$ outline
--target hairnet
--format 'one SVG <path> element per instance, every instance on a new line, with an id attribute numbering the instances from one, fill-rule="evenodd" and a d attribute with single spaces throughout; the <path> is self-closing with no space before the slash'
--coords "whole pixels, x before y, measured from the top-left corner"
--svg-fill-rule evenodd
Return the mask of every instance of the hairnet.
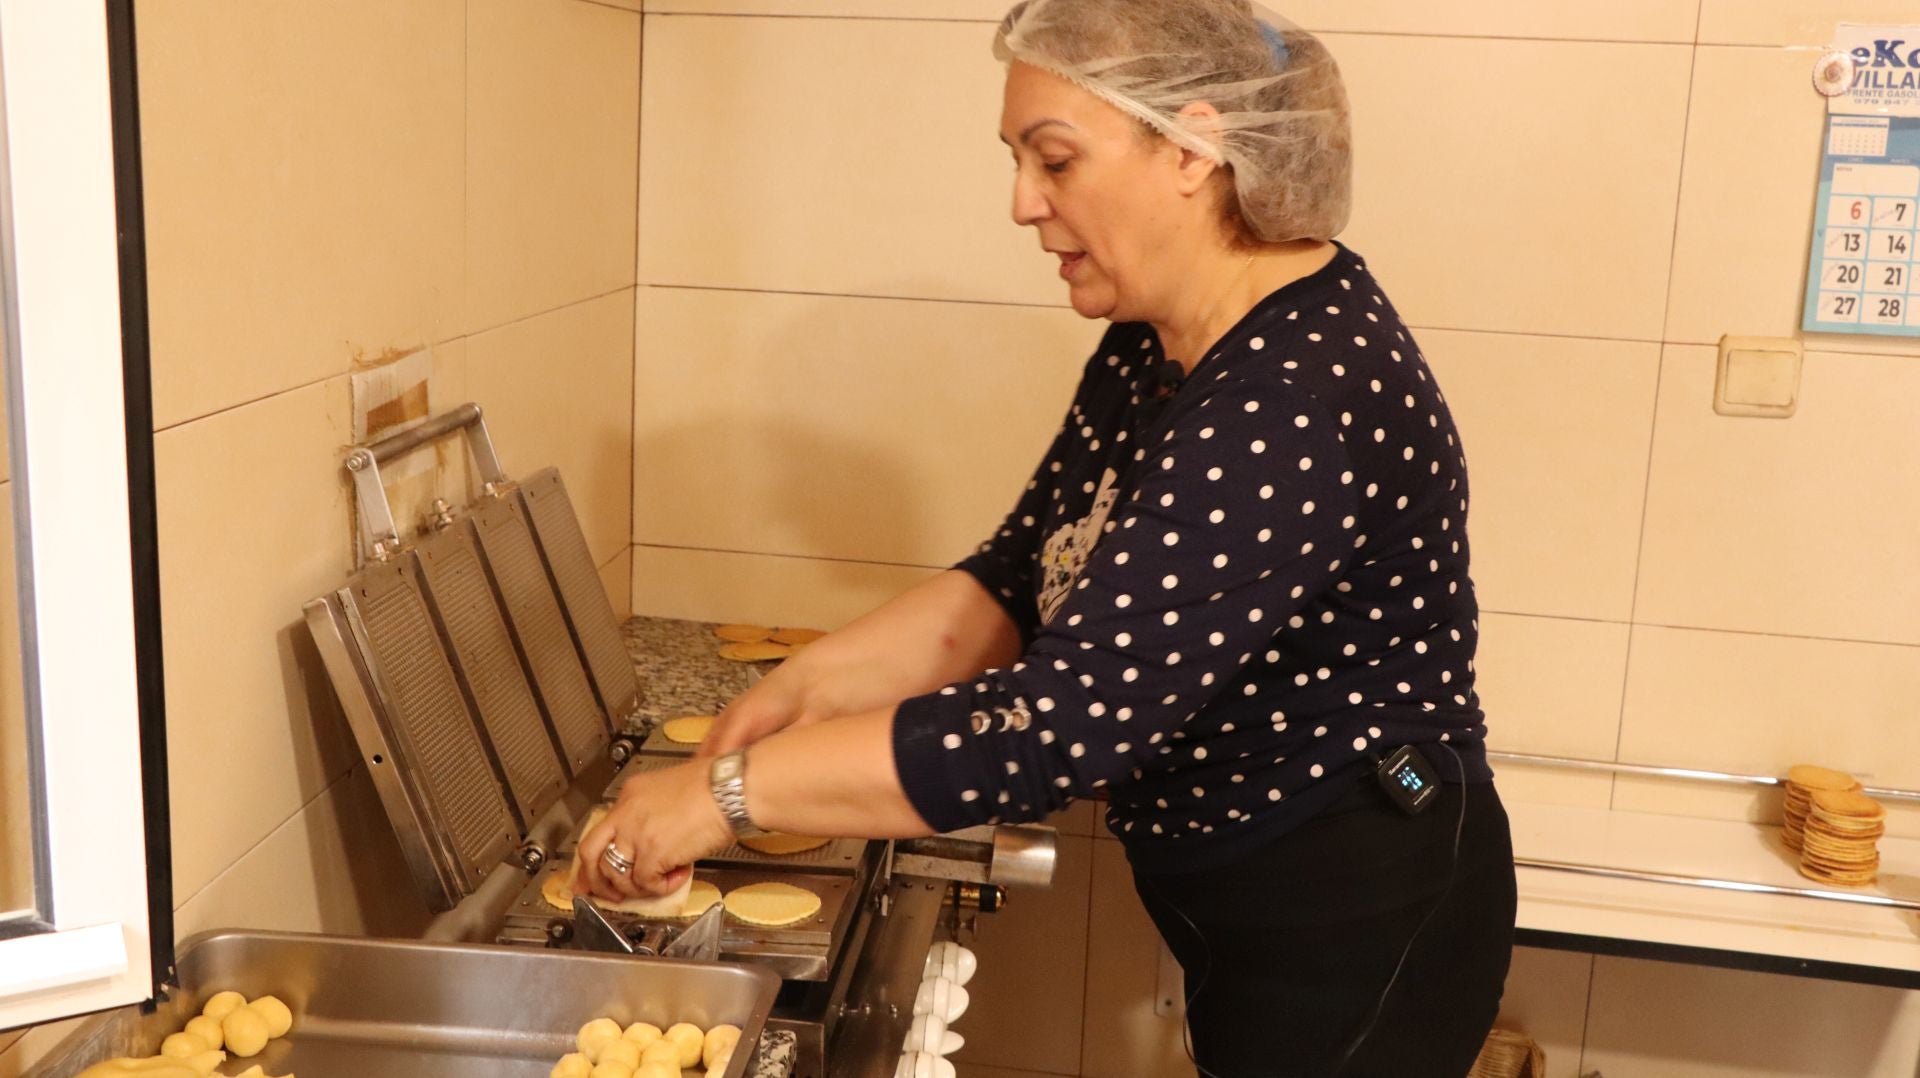
<path id="1" fill-rule="evenodd" d="M 1003 61 L 1018 60 L 1071 80 L 1179 144 L 1230 169 L 1242 219 L 1259 240 L 1330 239 L 1345 229 L 1351 210 L 1351 145 L 1348 101 L 1337 64 L 1317 38 L 1249 0 L 1025 0 L 1012 8 L 997 34 L 994 54 Z M 1220 113 L 1217 125 L 1196 122 L 1180 112 L 1195 101 L 1209 103 Z"/>

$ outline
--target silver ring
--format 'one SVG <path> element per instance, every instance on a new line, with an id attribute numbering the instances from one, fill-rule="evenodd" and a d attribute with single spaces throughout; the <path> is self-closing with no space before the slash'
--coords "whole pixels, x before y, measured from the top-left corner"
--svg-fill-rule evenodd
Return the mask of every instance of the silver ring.
<path id="1" fill-rule="evenodd" d="M 629 875 L 636 862 L 622 854 L 611 842 L 603 849 L 602 860 L 619 875 Z"/>

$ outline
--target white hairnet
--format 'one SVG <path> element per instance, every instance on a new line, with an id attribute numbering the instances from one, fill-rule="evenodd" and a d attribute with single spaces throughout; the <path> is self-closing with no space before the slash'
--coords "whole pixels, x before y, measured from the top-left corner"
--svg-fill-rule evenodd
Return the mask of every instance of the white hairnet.
<path id="1" fill-rule="evenodd" d="M 1337 64 L 1317 38 L 1249 0 L 1024 0 L 1012 8 L 996 37 L 995 54 L 1003 61 L 1019 60 L 1073 81 L 1174 141 L 1231 169 L 1242 220 L 1259 240 L 1331 239 L 1345 228 L 1351 211 L 1351 144 L 1348 101 Z M 1180 110 L 1196 101 L 1210 104 L 1221 114 L 1217 127 L 1195 123 Z"/>

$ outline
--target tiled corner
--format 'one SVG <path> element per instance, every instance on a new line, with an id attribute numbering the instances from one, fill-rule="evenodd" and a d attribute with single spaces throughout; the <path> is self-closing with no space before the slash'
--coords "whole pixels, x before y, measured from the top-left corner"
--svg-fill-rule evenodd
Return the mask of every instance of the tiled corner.
<path id="1" fill-rule="evenodd" d="M 1139 901 L 1124 851 L 1119 842 L 1093 842 L 1092 894 L 1089 919 L 1086 1001 L 1080 1074 L 1088 1078 L 1192 1078 L 1195 1069 L 1184 1047 L 1184 1006 L 1165 1018 L 1155 1014 L 1155 980 L 1162 940 Z"/>
<path id="2" fill-rule="evenodd" d="M 1469 460 L 1471 499 L 1469 522 L 1476 593 L 1484 610 L 1620 620 L 1630 619 L 1659 367 L 1658 344 L 1421 330 L 1417 335 L 1445 393 Z"/>
<path id="3" fill-rule="evenodd" d="M 302 617 L 302 604 L 343 584 L 351 569 L 349 493 L 339 451 L 352 440 L 347 379 L 342 376 L 161 432 L 154 441 L 176 895 L 188 897 L 350 768 L 357 754 Z"/>
<path id="4" fill-rule="evenodd" d="M 1690 965 L 1603 957 L 1596 960 L 1584 1066 L 1610 1075 L 1657 1075 L 1661 1078 L 1725 1078 L 1736 1075 L 1765 1075 L 1771 1078 L 1911 1078 L 1920 1045 L 1920 992 Z"/>
<path id="5" fill-rule="evenodd" d="M 924 21 L 789 18 L 650 18 L 644 79 L 640 283 L 1061 305 L 1067 301 L 1056 261 L 1043 254 L 1034 233 L 1010 221 L 1012 173 L 1007 149 L 997 138 L 1004 71 L 991 55 L 992 25 Z"/>
<path id="6" fill-rule="evenodd" d="M 1651 341 L 1661 339 L 1692 51 L 1686 46 L 1332 34 L 1326 41 L 1342 66 L 1354 107 L 1355 219 L 1346 240 L 1365 256 L 1409 323 L 1421 326 Z"/>
<path id="7" fill-rule="evenodd" d="M 633 614 L 704 621 L 816 626 L 830 630 L 861 616 L 933 576 L 937 569 L 638 545 L 633 548 Z"/>
<path id="8" fill-rule="evenodd" d="M 1920 647 L 1788 638 L 1753 634 L 1642 627 L 1635 627 L 1621 737 L 1621 758 L 1641 762 L 1775 776 L 1797 763 L 1812 763 L 1854 773 L 1871 785 L 1920 790 L 1920 729 L 1911 721 L 1914 699 L 1920 699 Z M 1614 808 L 1732 819 L 1779 820 L 1779 796 L 1772 792 L 1718 784 L 1624 777 L 1617 782 Z M 1889 832 L 1920 836 L 1920 807 L 1889 803 Z"/>
<path id="9" fill-rule="evenodd" d="M 1816 50 L 1832 43 L 1836 25 L 1842 22 L 1912 25 L 1916 12 L 1910 0 L 1795 0 L 1768 2 L 1757 0 L 1700 0 L 1699 41 L 1710 44 L 1797 46 L 1795 53 L 1810 74 Z"/>
<path id="10" fill-rule="evenodd" d="M 1627 0 L 1602 6 L 1579 4 L 1542 4 L 1521 0 L 1470 0 L 1442 5 L 1412 4 L 1399 0 L 1294 0 L 1273 6 L 1287 19 L 1317 32 L 1336 31 L 1402 35 L 1595 40 L 1635 42 L 1692 43 L 1699 0 Z"/>
<path id="11" fill-rule="evenodd" d="M 155 425 L 160 429 L 345 371 L 353 359 L 404 351 L 459 335 L 462 277 L 465 0 L 344 0 L 326 5 L 139 3 L 139 68 Z"/>
<path id="12" fill-rule="evenodd" d="M 641 21 L 639 14 L 576 0 L 467 0 L 467 143 L 465 160 L 467 309 L 463 329 L 475 333 L 629 286 L 634 282 Z"/>
<path id="13" fill-rule="evenodd" d="M 967 1040 L 954 1063 L 1023 1068 L 1058 1074 L 1078 1074 L 1087 965 L 1088 908 L 1094 844 L 1090 838 L 1059 836 L 1058 860 L 1050 889 L 1013 889 L 1006 910 L 979 918 L 978 936 L 969 945 L 979 957 L 979 970 L 968 986 L 972 1005 L 955 1027 Z"/>
<path id="14" fill-rule="evenodd" d="M 482 406 L 501 465 L 510 477 L 521 478 L 548 466 L 558 467 L 596 563 L 601 565 L 629 544 L 632 491 L 633 292 L 621 291 L 530 318 L 468 338 L 466 383 L 469 396 Z"/>
<path id="15" fill-rule="evenodd" d="M 910 565 L 947 565 L 973 551 L 1012 507 L 1065 415 L 1084 364 L 1102 331 L 1070 311 L 931 302 L 646 287 L 638 302 L 634 541 L 642 544 L 813 556 Z"/>
<path id="16" fill-rule="evenodd" d="M 0 482 L 0 911 L 23 909 L 32 905 L 34 873 L 24 699 L 22 693 L 19 611 L 15 567 L 14 521 L 11 483 Z"/>
<path id="17" fill-rule="evenodd" d="M 1800 323 L 1821 150 L 1825 99 L 1809 89 L 1814 55 L 1806 51 L 1702 46 L 1697 53 L 1684 171 L 1679 196 L 1667 340 L 1697 343 L 1718 342 L 1723 335 L 1797 336 Z M 1739 6 L 1786 11 L 1787 5 L 1743 4 Z"/>
<path id="18" fill-rule="evenodd" d="M 1588 993 L 1594 958 L 1587 954 L 1522 947 L 1515 947 L 1495 1027 L 1528 1036 L 1538 1043 L 1546 1057 L 1547 1071 L 1537 1078 L 1574 1078 L 1586 1072 L 1579 1066 L 1587 1018 Z"/>
<path id="19" fill-rule="evenodd" d="M 176 911 L 176 934 L 182 940 L 204 931 L 242 929 L 403 938 L 418 937 L 431 916 L 415 889 L 394 834 L 366 769 L 357 767 L 236 860 Z"/>
<path id="20" fill-rule="evenodd" d="M 616 617 L 623 622 L 632 616 L 632 584 L 633 548 L 629 546 L 623 548 L 603 565 L 599 569 L 603 587 L 607 593 Z"/>
<path id="21" fill-rule="evenodd" d="M 1480 646 L 1475 665 L 1476 687 L 1487 716 L 1490 750 L 1611 761 L 1615 754 L 1631 627 L 1625 624 L 1485 613 L 1480 617 Z M 1497 784 L 1503 800 L 1603 808 L 1609 806 L 1611 775 L 1496 760 Z"/>
<path id="22" fill-rule="evenodd" d="M 1080 799 L 1041 822 L 1056 829 L 1061 836 L 1093 837 L 1109 834 L 1103 822 L 1104 802 Z"/>
<path id="23" fill-rule="evenodd" d="M 1920 502 L 1908 496 L 1920 456 L 1912 437 L 1913 401 L 1920 398 L 1920 367 L 1909 357 L 1810 353 L 1803 363 L 1797 415 L 1785 420 L 1720 416 L 1712 409 L 1718 352 L 1710 347 L 1669 346 L 1663 366 L 1658 422 L 1652 460 L 1636 617 L 1641 623 L 1915 644 L 1920 642 L 1920 573 L 1895 569 L 1920 563 Z"/>

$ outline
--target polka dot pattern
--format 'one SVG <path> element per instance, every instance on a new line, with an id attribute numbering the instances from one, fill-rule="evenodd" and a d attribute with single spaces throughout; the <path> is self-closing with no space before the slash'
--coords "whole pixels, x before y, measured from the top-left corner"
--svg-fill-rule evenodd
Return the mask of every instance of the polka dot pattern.
<path id="1" fill-rule="evenodd" d="M 1470 779 L 1485 778 L 1483 718 L 1473 686 L 1478 614 L 1469 572 L 1467 471 L 1458 433 L 1422 353 L 1359 258 L 1342 247 L 1327 268 L 1268 296 L 1168 393 L 1161 375 L 1169 363 L 1151 326 L 1114 325 L 1088 364 L 1068 414 L 1014 509 L 975 554 L 958 563 L 1007 614 L 1026 643 L 1020 662 L 903 702 L 894 720 L 894 757 L 908 798 L 935 829 L 1037 819 L 1099 788 L 1109 795 L 1107 820 L 1137 867 L 1187 867 L 1278 833 L 1321 808 L 1378 755 L 1404 744 L 1445 741 L 1467 761 Z"/>

